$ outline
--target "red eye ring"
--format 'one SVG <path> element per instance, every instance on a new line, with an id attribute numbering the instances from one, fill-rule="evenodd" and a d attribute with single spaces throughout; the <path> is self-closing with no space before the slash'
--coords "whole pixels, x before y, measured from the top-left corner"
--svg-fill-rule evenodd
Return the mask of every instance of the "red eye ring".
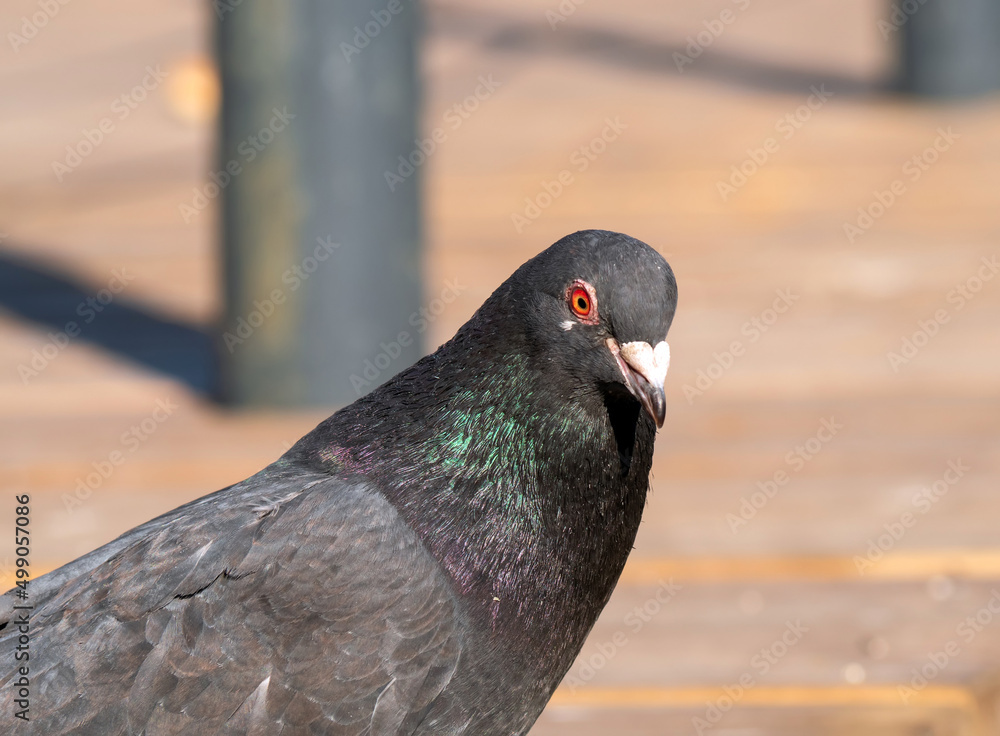
<path id="1" fill-rule="evenodd" d="M 594 287 L 582 279 L 576 279 L 566 288 L 565 299 L 569 307 L 570 312 L 582 323 L 590 325 L 599 325 L 598 298 Z"/>
<path id="2" fill-rule="evenodd" d="M 578 316 L 585 319 L 590 316 L 592 309 L 592 303 L 590 295 L 585 288 L 578 286 L 572 290 L 570 297 L 570 305 L 573 312 Z"/>

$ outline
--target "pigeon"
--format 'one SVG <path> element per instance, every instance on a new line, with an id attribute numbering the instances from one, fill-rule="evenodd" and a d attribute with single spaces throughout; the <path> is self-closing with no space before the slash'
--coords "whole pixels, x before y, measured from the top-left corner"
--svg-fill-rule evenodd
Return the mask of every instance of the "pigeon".
<path id="1" fill-rule="evenodd" d="M 259 736 L 441 734 L 480 736 L 523 734 L 533 725 L 571 665 L 616 584 L 635 539 L 646 500 L 655 435 L 665 418 L 664 382 L 669 362 L 668 336 L 678 292 L 670 266 L 653 248 L 622 233 L 590 229 L 566 236 L 515 270 L 448 343 L 324 421 L 272 464 L 246 480 L 175 509 L 30 583 L 30 699 L 20 701 L 36 733 L 152 736 L 222 734 Z M 14 652 L 20 622 L 15 588 L 0 599 L 0 650 Z M 2 712 L 9 718 L 20 709 L 14 658 L 10 655 L 0 686 Z"/>

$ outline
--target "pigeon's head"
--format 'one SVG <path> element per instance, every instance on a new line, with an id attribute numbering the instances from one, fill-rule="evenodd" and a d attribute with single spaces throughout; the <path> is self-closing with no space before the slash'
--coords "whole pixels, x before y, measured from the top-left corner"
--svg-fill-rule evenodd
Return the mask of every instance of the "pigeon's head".
<path id="1" fill-rule="evenodd" d="M 664 382 L 670 357 L 666 336 L 676 309 L 677 289 L 673 273 L 665 259 L 645 243 L 620 233 L 589 229 L 568 235 L 522 266 L 510 280 L 511 296 L 527 336 L 529 348 L 537 364 L 560 375 L 561 382 L 573 393 L 631 394 L 659 427 L 665 418 Z"/>

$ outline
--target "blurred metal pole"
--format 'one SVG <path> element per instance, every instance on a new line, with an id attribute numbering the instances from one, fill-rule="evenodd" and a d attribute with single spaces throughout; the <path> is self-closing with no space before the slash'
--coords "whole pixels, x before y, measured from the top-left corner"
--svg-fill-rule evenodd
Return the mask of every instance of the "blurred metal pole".
<path id="1" fill-rule="evenodd" d="M 901 88 L 905 91 L 922 96 L 943 97 L 973 96 L 1000 89 L 1000 0 L 893 0 L 890 23 L 902 30 Z"/>
<path id="2" fill-rule="evenodd" d="M 421 340 L 409 320 L 421 305 L 421 233 L 419 168 L 391 189 L 385 172 L 396 172 L 418 137 L 417 39 L 420 7 L 411 0 L 360 0 L 350 3 L 321 0 L 214 0 L 223 93 L 220 151 L 205 194 L 221 197 L 226 311 L 219 339 L 222 399 L 235 404 L 261 406 L 345 405 L 419 358 Z"/>

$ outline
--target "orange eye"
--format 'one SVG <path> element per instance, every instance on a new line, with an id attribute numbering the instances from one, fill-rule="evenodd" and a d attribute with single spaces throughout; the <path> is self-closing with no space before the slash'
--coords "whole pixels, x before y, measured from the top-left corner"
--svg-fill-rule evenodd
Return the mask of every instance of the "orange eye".
<path id="1" fill-rule="evenodd" d="M 571 292 L 570 303 L 571 307 L 574 313 L 582 318 L 586 318 L 590 315 L 592 307 L 591 299 L 587 291 L 584 288 L 578 287 Z"/>

